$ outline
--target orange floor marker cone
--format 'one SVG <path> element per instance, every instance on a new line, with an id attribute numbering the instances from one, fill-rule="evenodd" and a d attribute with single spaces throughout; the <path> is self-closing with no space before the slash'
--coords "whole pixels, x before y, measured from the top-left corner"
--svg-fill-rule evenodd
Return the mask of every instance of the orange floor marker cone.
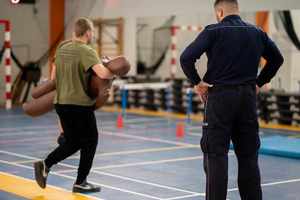
<path id="1" fill-rule="evenodd" d="M 123 118 L 122 114 L 119 114 L 117 118 L 117 128 L 123 128 Z"/>
<path id="2" fill-rule="evenodd" d="M 176 124 L 176 137 L 179 138 L 183 138 L 185 134 L 185 130 L 184 123 L 180 122 Z"/>

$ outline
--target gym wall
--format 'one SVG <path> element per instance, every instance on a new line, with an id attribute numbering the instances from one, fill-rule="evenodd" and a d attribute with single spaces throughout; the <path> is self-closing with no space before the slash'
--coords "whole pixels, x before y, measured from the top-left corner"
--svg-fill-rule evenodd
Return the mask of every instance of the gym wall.
<path id="1" fill-rule="evenodd" d="M 147 25 L 138 35 L 139 44 L 141 44 L 141 53 L 144 57 L 141 58 L 146 62 L 147 66 L 151 65 L 152 61 L 151 53 L 153 44 L 153 29 L 157 28 L 162 26 L 165 21 L 171 17 L 144 17 L 142 18 L 138 18 L 138 24 L 140 25 L 144 24 Z M 204 28 L 207 24 L 216 23 L 215 15 L 212 13 L 198 13 L 191 15 L 176 15 L 173 25 L 177 26 L 185 26 L 189 25 L 200 26 Z M 178 30 L 176 35 L 177 37 L 177 50 L 178 54 L 177 63 L 177 71 L 176 78 L 184 78 L 185 76 L 182 71 L 180 66 L 179 59 L 180 55 L 187 45 L 191 42 L 198 36 L 199 32 L 191 31 L 182 31 Z M 156 76 L 161 76 L 164 78 L 170 77 L 170 67 L 171 53 L 170 49 L 167 53 L 163 63 L 156 73 Z M 206 65 L 207 59 L 204 54 L 197 63 L 198 72 L 203 76 L 206 70 Z M 255 13 L 242 13 L 242 17 L 251 23 L 255 23 Z"/>
<path id="2" fill-rule="evenodd" d="M 11 31 L 12 47 L 12 51 L 16 54 L 18 58 L 23 64 L 28 61 L 34 61 L 38 59 L 48 49 L 49 25 L 48 5 L 48 1 L 43 0 L 37 2 L 35 6 L 28 4 L 13 4 L 8 0 L 2 0 L 0 7 L 0 19 L 7 19 L 11 21 L 12 33 Z M 5 101 L 4 96 L 5 87 L 4 76 L 4 65 L 5 64 L 1 63 L 0 68 L 0 105 L 3 105 Z M 0 25 L 0 48 L 2 48 L 4 40 L 4 27 Z M 12 61 L 12 67 L 13 81 L 16 75 L 20 71 Z M 48 73 L 47 66 L 43 68 L 45 76 Z"/>
<path id="3" fill-rule="evenodd" d="M 125 21 L 125 33 L 124 40 L 125 42 L 124 53 L 134 65 L 137 59 L 136 44 L 137 46 L 136 29 L 133 24 L 145 23 L 150 27 L 159 26 L 166 19 L 172 15 L 177 15 L 176 20 L 174 24 L 182 25 L 187 24 L 197 24 L 205 26 L 206 24 L 215 22 L 211 0 L 162 0 L 116 0 L 112 1 L 108 0 L 103 0 L 87 1 L 84 5 L 76 6 L 80 0 L 66 1 L 66 22 L 75 10 L 78 12 L 78 16 L 87 14 L 91 17 L 101 17 L 108 18 L 123 17 Z M 285 63 L 277 76 L 272 82 L 273 88 L 284 88 L 288 91 L 299 91 L 298 79 L 300 81 L 300 69 L 297 63 L 300 54 L 290 41 L 282 27 L 276 28 L 273 15 L 271 12 L 270 21 L 270 36 L 277 42 L 285 57 Z M 255 11 L 264 10 L 276 11 L 277 9 L 300 9 L 300 5 L 298 0 L 289 0 L 285 1 L 279 0 L 264 0 L 266 1 L 256 0 L 251 1 L 244 0 L 240 0 L 240 4 L 243 18 L 255 24 Z M 191 34 L 179 33 L 179 47 L 183 47 L 191 41 L 196 35 Z M 160 76 L 167 77 L 169 74 L 169 58 L 170 54 L 168 54 L 162 67 L 158 73 Z M 152 41 L 152 35 L 142 33 L 139 39 L 144 41 L 143 47 L 150 48 Z M 292 13 L 295 19 L 299 19 L 294 22 L 296 28 L 300 36 L 300 10 L 294 10 Z M 205 71 L 205 64 L 206 60 L 204 55 L 199 65 L 202 73 Z M 182 73 L 179 67 L 177 77 L 183 77 Z M 150 56 L 146 55 L 146 62 L 149 63 Z M 135 64 L 131 73 L 135 75 Z M 66 33 L 69 34 L 71 32 L 67 29 Z M 182 38 L 180 34 L 184 34 Z"/>
<path id="4" fill-rule="evenodd" d="M 100 0 L 86 1 L 83 3 L 79 0 L 65 0 L 65 10 L 66 38 L 71 36 L 72 25 L 75 19 L 80 16 L 111 18 L 123 17 L 125 22 L 124 39 L 124 53 L 133 65 L 133 69 L 129 74 L 134 75 L 136 71 L 135 65 L 137 58 L 136 46 L 137 42 L 136 34 L 137 28 L 137 24 L 141 22 L 154 26 L 159 23 L 160 18 L 165 19 L 173 15 L 177 15 L 175 23 L 179 25 L 190 24 L 198 24 L 204 26 L 215 21 L 212 7 L 211 0 L 151 0 L 116 0 L 112 1 L 106 0 Z M 49 1 L 45 0 L 36 1 L 35 7 L 27 4 L 17 5 L 13 5 L 7 0 L 2 0 L 0 8 L 0 18 L 4 18 L 9 19 L 12 23 L 12 38 L 13 50 L 21 61 L 36 60 L 48 49 L 49 29 Z M 284 88 L 289 91 L 299 91 L 300 69 L 299 63 L 300 53 L 290 41 L 282 27 L 276 28 L 273 15 L 270 16 L 270 33 L 283 52 L 285 57 L 285 64 L 281 69 L 279 74 L 271 84 L 276 88 Z M 254 11 L 261 10 L 292 9 L 300 9 L 299 0 L 264 0 L 266 1 L 256 0 L 257 4 L 253 4 L 253 0 L 250 5 L 247 0 L 240 0 L 243 17 L 251 22 L 254 22 Z M 4 65 L 0 66 L 0 105 L 3 105 L 4 99 Z M 292 13 L 296 30 L 300 36 L 300 10 L 294 10 Z M 178 45 L 182 48 L 191 41 L 197 35 L 189 35 L 181 37 L 179 34 L 180 41 Z M 168 56 L 158 74 L 164 76 L 168 76 L 169 72 L 169 58 Z M 148 48 L 152 37 L 146 35 L 141 37 L 146 43 L 142 45 Z M 0 27 L 0 46 L 3 46 L 3 27 Z M 202 73 L 205 68 L 206 59 L 202 59 L 200 66 Z M 13 63 L 13 79 L 18 71 Z M 43 75 L 47 76 L 48 70 L 47 66 L 43 68 Z M 177 77 L 182 77 L 182 73 L 179 67 Z"/>
<path id="5" fill-rule="evenodd" d="M 277 44 L 281 50 L 284 56 L 285 60 L 284 65 L 280 69 L 278 74 L 272 81 L 272 87 L 278 89 L 282 90 L 283 89 L 287 91 L 298 92 L 300 91 L 299 85 L 300 75 L 300 67 L 299 63 L 300 57 L 300 50 L 296 49 L 295 45 L 291 41 L 283 27 L 282 23 L 279 19 L 278 15 L 274 11 L 270 17 L 270 34 L 273 39 Z M 300 10 L 293 10 L 291 11 L 294 22 L 293 21 L 298 37 L 300 37 Z"/>

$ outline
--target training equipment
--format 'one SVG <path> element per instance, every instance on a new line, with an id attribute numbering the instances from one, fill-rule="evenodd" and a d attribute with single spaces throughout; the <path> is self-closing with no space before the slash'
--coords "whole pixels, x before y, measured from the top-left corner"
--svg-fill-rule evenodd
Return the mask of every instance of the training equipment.
<path id="1" fill-rule="evenodd" d="M 109 91 L 112 85 L 112 80 L 106 79 L 102 79 L 97 76 L 93 76 L 93 77 L 90 84 L 90 88 L 89 90 L 92 96 L 92 98 L 96 98 L 96 102 L 95 109 L 97 109 L 101 107 L 106 103 L 108 98 L 109 98 Z"/>
<path id="2" fill-rule="evenodd" d="M 89 82 L 88 95 L 93 99 L 98 97 L 99 93 L 102 93 L 111 87 L 112 83 L 112 80 L 108 79 L 104 79 L 97 77 L 94 73 Z"/>
<path id="3" fill-rule="evenodd" d="M 119 56 L 117 57 L 112 59 L 107 62 L 103 62 L 103 66 L 104 65 L 115 75 L 120 76 L 120 77 L 125 75 L 129 72 L 130 68 L 130 65 L 127 59 L 123 56 Z"/>
<path id="4" fill-rule="evenodd" d="M 118 84 L 114 84 L 115 87 L 118 88 L 118 92 L 117 96 L 121 96 L 119 102 L 121 103 L 122 109 L 121 113 L 118 116 L 116 126 L 117 124 L 117 128 L 123 128 L 124 126 L 123 120 L 126 116 L 126 109 L 134 104 L 134 106 L 147 108 L 151 108 L 154 110 L 158 110 L 160 106 L 160 105 L 157 104 L 165 104 L 165 102 L 154 102 L 154 95 L 155 97 L 154 91 L 157 92 L 159 96 L 162 96 L 158 93 L 160 93 L 163 91 L 168 89 L 171 85 L 170 81 L 165 83 L 157 82 L 159 83 L 138 83 L 126 84 L 122 83 Z M 132 103 L 131 99 L 133 99 L 137 100 L 133 103 Z M 166 104 L 168 104 L 167 106 L 169 105 L 168 101 Z"/>
<path id="5" fill-rule="evenodd" d="M 11 63 L 11 26 L 10 21 L 0 19 L 0 25 L 3 24 L 5 30 L 4 37 L 5 59 L 5 78 L 6 88 L 5 92 L 6 104 L 6 109 L 8 110 L 12 108 L 12 79 L 11 74 L 12 70 Z"/>
<path id="6" fill-rule="evenodd" d="M 184 137 L 185 135 L 185 126 L 183 122 L 178 122 L 176 125 L 176 137 L 179 139 Z"/>
<path id="7" fill-rule="evenodd" d="M 46 81 L 41 84 L 37 87 L 34 87 L 32 91 L 32 97 L 36 99 L 52 91 L 54 91 L 56 86 L 55 85 L 55 81 L 53 80 L 50 80 Z"/>
<path id="8" fill-rule="evenodd" d="M 50 80 L 44 83 L 33 89 L 32 96 L 34 99 L 31 101 L 23 104 L 23 109 L 25 113 L 33 117 L 36 117 L 44 114 L 54 109 L 53 103 L 55 95 L 55 81 Z M 109 97 L 109 90 L 112 85 L 112 80 L 106 79 L 102 79 L 97 76 L 93 74 L 89 83 L 88 95 L 92 98 L 96 98 L 95 110 L 102 107 L 106 102 Z M 103 63 L 110 71 L 116 75 L 121 76 L 125 75 L 130 69 L 130 65 L 126 58 L 122 56 L 109 60 Z"/>
<path id="9" fill-rule="evenodd" d="M 188 118 L 187 117 L 187 121 L 189 121 L 192 113 L 196 113 L 199 111 L 203 111 L 203 105 L 200 101 L 198 96 L 192 91 L 191 85 L 188 81 L 184 80 L 175 79 L 167 82 L 133 83 L 129 83 L 125 84 L 124 82 L 119 84 L 114 83 L 114 85 L 120 87 L 115 89 L 112 101 L 114 104 L 119 105 L 125 110 L 127 108 L 144 108 L 147 110 L 157 111 L 160 110 L 165 110 L 169 112 L 186 113 Z"/>
<path id="10" fill-rule="evenodd" d="M 158 82 L 154 83 L 132 83 L 116 85 L 119 89 L 120 90 L 116 91 L 116 95 L 120 96 L 120 101 L 122 108 L 122 113 L 124 117 L 127 107 L 131 107 L 131 106 L 148 108 L 153 110 L 157 110 L 160 109 L 161 105 L 164 104 L 164 105 L 169 103 L 167 102 L 159 101 L 155 101 L 155 96 L 162 96 L 163 94 L 162 92 L 168 91 L 168 90 L 171 86 L 171 82 Z M 134 99 L 134 102 L 131 101 Z"/>
<path id="11" fill-rule="evenodd" d="M 90 85 L 88 92 L 88 94 L 91 98 L 95 98 L 99 96 L 100 95 L 103 102 L 98 97 L 99 101 L 95 104 L 99 106 L 105 103 L 108 98 L 110 94 L 105 94 L 107 90 L 111 87 L 112 83 L 112 80 L 106 79 L 102 79 L 98 77 L 93 76 L 93 77 L 90 81 L 89 85 Z M 123 76 L 127 74 L 130 69 L 130 65 L 126 58 L 124 56 L 120 56 L 113 59 L 106 58 L 102 59 L 103 65 L 109 69 L 113 74 L 119 76 Z M 97 94 L 101 91 L 103 94 Z M 94 72 L 92 72 L 93 74 L 94 76 Z M 105 102 L 104 101 L 105 98 Z"/>
<path id="12" fill-rule="evenodd" d="M 149 80 L 145 78 L 128 77 L 125 81 L 125 79 L 118 84 L 114 83 L 114 85 L 119 86 L 120 89 L 115 88 L 111 102 L 114 105 L 122 107 L 124 111 L 128 108 L 136 108 L 154 111 L 163 110 L 165 111 L 186 114 L 186 122 L 191 124 L 191 118 L 195 117 L 194 114 L 204 113 L 204 104 L 200 102 L 200 98 L 193 90 L 191 83 L 183 79 L 175 79 L 170 81 L 169 87 L 161 88 L 156 87 L 165 84 L 164 82 L 152 83 L 141 83 Z M 262 127 L 269 127 L 265 123 L 269 123 L 300 126 L 300 116 L 299 112 L 300 108 L 300 97 L 299 92 L 292 92 L 271 91 L 267 92 L 262 92 L 258 95 L 257 104 L 259 119 L 266 122 L 262 123 Z M 155 78 L 150 81 L 157 81 Z M 122 89 L 122 85 L 124 85 L 123 91 Z"/>
<path id="13" fill-rule="evenodd" d="M 53 86 L 53 81 L 48 81 L 37 87 L 35 95 L 37 98 L 23 104 L 23 109 L 26 114 L 33 117 L 37 117 L 47 113 L 54 109 L 54 105 L 53 103 L 55 95 L 55 82 Z M 109 96 L 109 95 L 108 91 L 112 84 L 112 80 L 105 80 L 100 78 L 96 76 L 92 76 L 91 85 L 92 88 L 97 91 L 98 96 L 94 98 L 96 98 L 95 110 L 103 106 L 106 102 Z M 44 91 L 43 90 L 43 89 L 47 91 L 48 91 L 48 93 Z M 53 91 L 53 87 L 54 85 L 54 89 Z"/>
<path id="14" fill-rule="evenodd" d="M 22 106 L 25 113 L 30 116 L 35 117 L 42 115 L 54 109 L 54 105 L 53 103 L 55 95 L 56 92 L 54 91 L 51 92 L 46 94 L 36 99 L 34 99 L 30 101 L 23 104 L 23 106 Z"/>
<path id="15" fill-rule="evenodd" d="M 117 127 L 118 128 L 123 128 L 124 126 L 123 122 L 123 118 L 122 114 L 119 114 L 117 118 L 117 125 L 116 123 Z"/>

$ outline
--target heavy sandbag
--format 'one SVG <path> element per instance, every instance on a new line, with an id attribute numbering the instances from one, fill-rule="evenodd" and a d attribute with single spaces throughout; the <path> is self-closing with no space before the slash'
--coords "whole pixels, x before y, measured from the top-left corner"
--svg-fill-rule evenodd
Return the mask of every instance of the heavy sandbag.
<path id="1" fill-rule="evenodd" d="M 115 75 L 120 76 L 120 77 L 125 75 L 129 72 L 130 68 L 130 64 L 127 59 L 123 56 L 119 56 L 115 58 L 110 60 L 107 62 L 103 62 L 104 66 L 105 66 Z"/>
<path id="2" fill-rule="evenodd" d="M 36 99 L 32 99 L 32 100 L 23 104 L 23 109 L 26 114 L 33 117 L 37 117 L 47 113 L 54 109 L 54 105 L 53 103 L 56 91 L 52 91 Z"/>
<path id="3" fill-rule="evenodd" d="M 35 99 L 40 97 L 50 92 L 55 90 L 56 87 L 55 82 L 54 80 L 50 80 L 46 81 L 35 87 L 33 89 L 31 94 L 34 99 L 35 97 Z"/>
<path id="4" fill-rule="evenodd" d="M 23 104 L 23 109 L 26 114 L 33 117 L 37 117 L 47 113 L 54 109 L 54 105 L 53 103 L 56 91 L 54 90 L 49 93 L 32 100 Z M 94 75 L 91 81 L 91 87 L 95 90 L 97 90 L 98 97 L 97 95 L 96 100 L 95 109 L 98 109 L 102 107 L 107 101 L 109 97 L 109 93 L 108 91 L 110 88 L 112 84 L 112 80 L 105 80 L 100 78 Z"/>
<path id="5" fill-rule="evenodd" d="M 34 89 L 32 93 L 33 100 L 23 104 L 23 109 L 25 113 L 33 117 L 36 117 L 44 114 L 54 109 L 54 105 L 53 103 L 55 95 L 55 81 L 47 81 Z M 106 79 L 102 79 L 93 74 L 89 84 L 88 94 L 92 99 L 96 99 L 95 109 L 102 107 L 107 101 L 109 97 L 109 93 L 108 91 L 112 85 L 112 80 Z M 103 63 L 112 73 L 118 76 L 123 76 L 127 74 L 130 69 L 130 65 L 126 58 L 122 56 L 120 56 L 113 59 Z"/>
<path id="6" fill-rule="evenodd" d="M 102 79 L 98 77 L 94 76 L 94 79 L 93 77 L 91 87 L 97 86 L 96 87 L 95 89 L 99 88 L 98 89 L 98 94 L 96 100 L 95 109 L 101 108 L 107 101 L 109 97 L 109 91 L 112 85 L 112 80 Z"/>

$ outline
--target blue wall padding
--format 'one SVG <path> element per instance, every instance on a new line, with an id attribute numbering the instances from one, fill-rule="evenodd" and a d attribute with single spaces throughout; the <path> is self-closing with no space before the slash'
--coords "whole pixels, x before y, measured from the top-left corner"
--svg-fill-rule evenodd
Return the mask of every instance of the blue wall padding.
<path id="1" fill-rule="evenodd" d="M 300 138 L 293 138 L 285 136 L 268 136 L 270 137 L 265 137 L 261 138 L 261 142 L 260 153 L 263 154 L 278 156 L 290 158 L 295 158 L 300 159 Z M 231 149 L 233 149 L 233 147 L 231 144 Z"/>

